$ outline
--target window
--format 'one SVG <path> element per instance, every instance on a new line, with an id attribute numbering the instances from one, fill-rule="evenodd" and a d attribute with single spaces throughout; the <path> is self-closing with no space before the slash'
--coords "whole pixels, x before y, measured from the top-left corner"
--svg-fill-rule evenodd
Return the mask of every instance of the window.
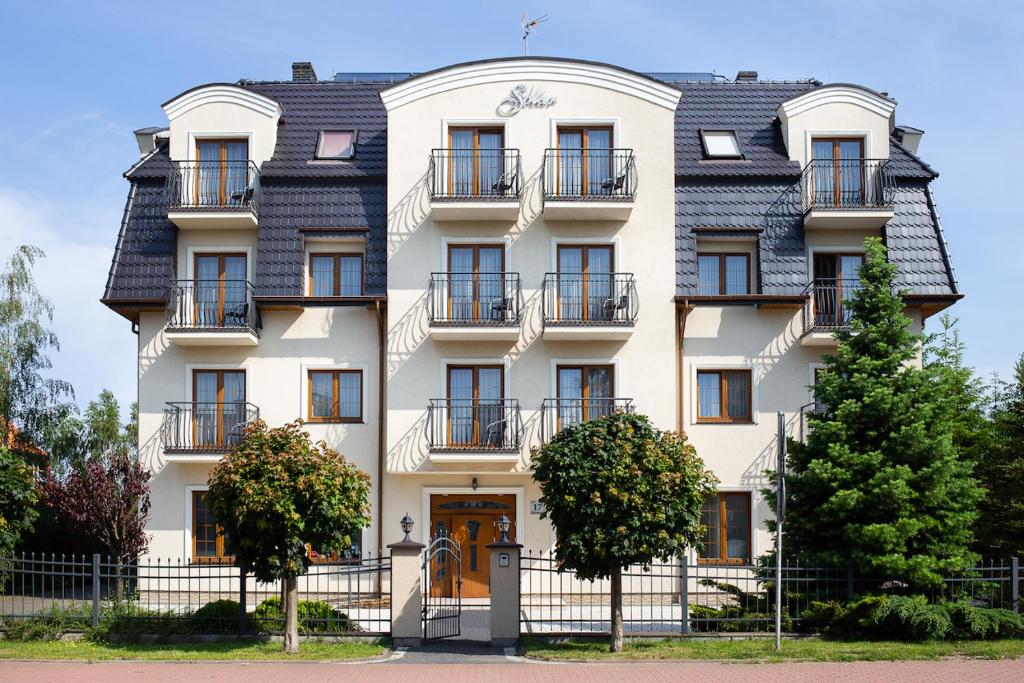
<path id="1" fill-rule="evenodd" d="M 248 159 L 248 140 L 225 140 L 203 139 L 196 141 L 195 157 L 197 169 L 191 182 L 186 178 L 182 180 L 190 186 L 182 189 L 195 193 L 195 205 L 213 207 L 240 206 L 247 203 L 247 189 L 249 185 L 250 165 Z"/>
<path id="2" fill-rule="evenodd" d="M 506 192 L 503 188 L 507 179 L 504 166 L 504 131 L 500 128 L 449 128 L 449 140 L 450 154 L 448 162 L 449 193 L 454 196 L 474 196 L 500 194 Z"/>
<path id="3" fill-rule="evenodd" d="M 194 256 L 194 327 L 208 328 L 243 327 L 248 324 L 249 311 L 246 254 L 199 254 Z"/>
<path id="4" fill-rule="evenodd" d="M 614 168 L 618 165 L 613 153 L 613 132 L 611 127 L 571 127 L 558 129 L 558 166 L 556 176 L 558 182 L 556 194 L 563 195 L 608 195 L 615 189 L 622 169 Z"/>
<path id="5" fill-rule="evenodd" d="M 814 277 L 813 295 L 814 325 L 821 330 L 848 326 L 852 319 L 852 310 L 851 301 L 860 286 L 860 270 L 864 262 L 864 255 L 859 253 L 850 254 L 815 254 L 813 263 Z"/>
<path id="6" fill-rule="evenodd" d="M 596 365 L 594 366 L 557 366 L 557 377 L 558 429 L 611 414 L 614 408 L 614 368 L 610 365 Z"/>
<path id="7" fill-rule="evenodd" d="M 191 504 L 192 508 L 192 561 L 198 563 L 229 563 L 234 558 L 225 551 L 225 537 L 220 527 L 215 522 L 207 505 L 207 491 L 193 491 Z"/>
<path id="8" fill-rule="evenodd" d="M 507 311 L 512 311 L 512 300 L 507 296 L 504 269 L 504 245 L 450 245 L 448 251 L 448 279 L 447 306 L 449 319 L 462 321 L 503 320 Z"/>
<path id="9" fill-rule="evenodd" d="M 614 251 L 611 245 L 585 246 L 559 245 L 557 251 L 558 286 L 557 315 L 559 320 L 593 320 L 598 321 L 612 319 L 618 309 L 618 300 L 624 294 L 616 284 L 614 273 Z"/>
<path id="10" fill-rule="evenodd" d="M 325 159 L 344 160 L 351 159 L 354 155 L 355 150 L 356 134 L 355 130 L 320 130 L 315 157 L 319 159 Z"/>
<path id="11" fill-rule="evenodd" d="M 744 295 L 750 293 L 750 258 L 748 254 L 698 254 L 698 294 L 703 295 Z"/>
<path id="12" fill-rule="evenodd" d="M 506 426 L 503 416 L 504 382 L 504 369 L 500 366 L 448 366 L 448 414 L 447 425 L 448 445 L 453 447 L 476 446 L 497 446 L 503 443 Z"/>
<path id="13" fill-rule="evenodd" d="M 697 375 L 697 422 L 747 423 L 752 421 L 752 386 L 750 370 L 698 370 Z"/>
<path id="14" fill-rule="evenodd" d="M 310 422 L 361 422 L 363 418 L 362 411 L 363 401 L 362 370 L 310 370 L 308 374 L 308 416 Z"/>
<path id="15" fill-rule="evenodd" d="M 336 297 L 363 296 L 363 254 L 310 254 L 309 277 L 309 290 L 311 296 L 326 297 Z"/>
<path id="16" fill-rule="evenodd" d="M 708 498 L 705 502 L 701 516 L 701 523 L 705 530 L 704 547 L 698 558 L 698 563 L 728 563 L 741 564 L 750 562 L 751 554 L 751 505 L 750 494 L 745 492 L 719 493 Z"/>
<path id="17" fill-rule="evenodd" d="M 863 145 L 864 141 L 859 138 L 814 138 L 812 142 L 813 186 L 814 203 L 838 208 L 863 205 L 866 199 L 864 189 L 866 178 L 865 173 Z"/>
<path id="18" fill-rule="evenodd" d="M 192 419 L 193 442 L 196 447 L 225 448 L 236 445 L 240 442 L 243 429 L 249 418 L 246 402 L 246 379 L 244 370 L 193 370 Z"/>
<path id="19" fill-rule="evenodd" d="M 735 131 L 729 130 L 700 130 L 702 146 L 706 158 L 723 158 L 742 159 L 743 155 L 738 142 Z"/>

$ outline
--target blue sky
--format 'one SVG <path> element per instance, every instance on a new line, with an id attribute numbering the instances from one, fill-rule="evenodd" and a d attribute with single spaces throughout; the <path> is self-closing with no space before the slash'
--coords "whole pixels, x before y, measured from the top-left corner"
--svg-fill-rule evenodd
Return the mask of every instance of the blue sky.
<path id="1" fill-rule="evenodd" d="M 967 298 L 951 309 L 960 319 L 970 361 L 981 373 L 1007 372 L 1024 347 L 1024 307 L 1020 303 L 1024 225 L 1018 205 L 1024 192 L 1018 177 L 1024 155 L 1024 52 L 1020 49 L 1024 2 L 831 2 L 652 2 L 591 0 L 584 2 L 364 2 L 187 2 L 164 3 L 27 1 L 5 0 L 0 7 L 0 252 L 4 259 L 17 243 L 35 243 L 49 254 L 39 271 L 43 291 L 54 300 L 62 351 L 54 358 L 56 374 L 71 380 L 82 403 L 109 386 L 125 405 L 135 397 L 136 341 L 127 322 L 99 304 L 128 186 L 120 174 L 138 158 L 132 129 L 166 122 L 159 104 L 190 86 L 213 81 L 289 78 L 291 61 L 311 60 L 322 78 L 336 71 L 420 71 L 464 60 L 521 54 L 519 14 L 552 14 L 531 43 L 532 53 L 607 61 L 641 71 L 714 71 L 731 77 L 740 69 L 756 69 L 763 78 L 858 82 L 889 93 L 898 100 L 897 120 L 926 130 L 920 152 L 942 175 L 933 185 L 958 279 Z"/>

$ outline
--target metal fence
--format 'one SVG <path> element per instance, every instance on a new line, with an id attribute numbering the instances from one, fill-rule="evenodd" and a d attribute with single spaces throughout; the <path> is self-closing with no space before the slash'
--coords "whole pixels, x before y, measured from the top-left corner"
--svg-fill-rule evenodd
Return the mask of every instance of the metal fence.
<path id="1" fill-rule="evenodd" d="M 637 174 L 633 150 L 625 148 L 602 148 L 576 149 L 545 149 L 542 173 L 543 196 L 547 200 L 633 200 L 636 194 Z"/>
<path id="2" fill-rule="evenodd" d="M 845 159 L 816 159 L 807 164 L 801 176 L 801 189 L 803 210 L 818 209 L 847 210 L 888 208 L 892 206 L 895 192 L 895 184 L 888 160 L 880 159 L 849 158 Z"/>
<path id="3" fill-rule="evenodd" d="M 491 148 L 475 149 L 432 149 L 429 174 L 430 180 L 430 197 L 434 199 L 508 200 L 519 198 L 521 191 L 521 165 L 519 149 Z"/>
<path id="4" fill-rule="evenodd" d="M 281 608 L 282 582 L 262 583 L 229 564 L 185 563 L 179 561 L 147 560 L 121 565 L 101 556 L 23 555 L 0 558 L 0 628 L 27 619 L 54 619 L 69 627 L 106 626 L 114 630 L 138 632 L 229 633 L 281 633 L 284 625 Z M 362 558 L 312 564 L 307 574 L 298 577 L 300 632 L 311 635 L 388 635 L 391 621 L 390 580 L 391 558 L 383 555 L 368 555 Z"/>
<path id="5" fill-rule="evenodd" d="M 605 326 L 613 325 L 628 326 L 635 324 L 637 318 L 639 303 L 633 273 L 580 273 L 562 272 L 545 274 L 542 297 L 542 313 L 545 326 L 584 326 L 588 325 Z"/>
<path id="6" fill-rule="evenodd" d="M 633 567 L 622 573 L 624 631 L 631 635 L 657 636 L 717 633 L 774 634 L 775 624 L 775 567 L 746 564 L 696 564 L 683 560 L 675 562 L 656 562 L 650 568 Z M 520 629 L 522 634 L 609 634 L 611 629 L 611 601 L 609 581 L 579 581 L 572 572 L 561 571 L 551 553 L 525 553 L 520 560 Z M 846 602 L 867 594 L 900 593 L 905 588 L 896 582 L 858 576 L 848 569 L 800 566 L 795 564 L 782 567 L 782 622 L 784 631 L 806 631 L 807 609 L 815 602 Z M 1016 558 L 1003 562 L 990 562 L 949 574 L 930 597 L 934 599 L 966 600 L 975 605 L 1020 610 L 1020 593 L 1024 583 L 1024 576 Z"/>
<path id="7" fill-rule="evenodd" d="M 522 316 L 522 298 L 520 277 L 518 273 L 500 272 L 458 273 L 442 273 L 436 272 L 431 274 L 428 286 L 428 317 L 431 325 L 469 326 L 484 327 L 515 326 L 520 323 Z"/>
<path id="8" fill-rule="evenodd" d="M 254 162 L 250 160 L 240 159 L 223 161 L 199 160 L 170 162 L 171 168 L 166 180 L 165 189 L 168 210 L 240 211 L 249 210 L 257 215 L 260 198 L 260 174 Z"/>
<path id="9" fill-rule="evenodd" d="M 168 289 L 167 324 L 168 330 L 219 331 L 254 331 L 258 326 L 256 308 L 253 303 L 253 284 L 245 280 L 196 279 L 175 281 Z"/>

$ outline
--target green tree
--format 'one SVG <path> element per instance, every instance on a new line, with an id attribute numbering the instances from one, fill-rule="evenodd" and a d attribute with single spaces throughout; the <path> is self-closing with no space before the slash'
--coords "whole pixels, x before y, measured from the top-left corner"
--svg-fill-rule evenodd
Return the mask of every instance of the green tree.
<path id="1" fill-rule="evenodd" d="M 45 428 L 65 413 L 73 392 L 68 382 L 46 376 L 52 365 L 47 353 L 60 350 L 57 335 L 46 327 L 53 319 L 52 303 L 40 294 L 31 273 L 37 260 L 45 256 L 40 249 L 22 245 L 11 256 L 0 276 L 0 417 L 3 425 L 14 425 L 29 443 L 41 443 Z"/>
<path id="2" fill-rule="evenodd" d="M 993 436 L 991 446 L 979 454 L 977 473 L 986 490 L 986 496 L 981 506 L 981 513 L 978 525 L 978 549 L 992 556 L 1024 556 L 1024 353 L 1016 362 L 1012 380 L 1001 387 L 996 396 L 993 411 Z"/>
<path id="3" fill-rule="evenodd" d="M 853 317 L 850 330 L 839 332 L 836 355 L 824 355 L 825 371 L 815 389 L 816 402 L 824 408 L 809 417 L 810 432 L 806 443 L 790 442 L 787 469 L 786 548 L 801 559 L 833 565 L 851 565 L 861 572 L 900 579 L 918 590 L 936 585 L 945 571 L 974 563 L 976 557 L 969 549 L 982 491 L 971 475 L 971 464 L 959 457 L 954 443 L 955 403 L 947 393 L 949 382 L 933 369 L 919 367 L 921 338 L 910 331 L 902 297 L 894 289 L 896 266 L 887 261 L 885 248 L 877 237 L 865 241 L 866 260 L 860 272 L 861 286 L 850 301 Z"/>
<path id="4" fill-rule="evenodd" d="M 310 563 L 306 544 L 323 553 L 338 552 L 352 545 L 352 540 L 369 522 L 369 477 L 322 442 L 314 446 L 299 421 L 271 430 L 260 420 L 247 426 L 240 445 L 211 470 L 208 494 L 210 509 L 226 535 L 236 565 L 265 582 L 280 580 L 284 581 L 285 613 L 286 618 L 284 648 L 286 652 L 298 652 L 297 613 L 297 576 L 306 572 Z"/>
<path id="5" fill-rule="evenodd" d="M 50 454 L 51 467 L 58 478 L 66 477 L 71 471 L 81 467 L 86 461 L 107 461 L 118 458 L 126 452 L 132 458 L 137 458 L 138 420 L 137 402 L 131 404 L 129 422 L 122 424 L 119 403 L 111 390 L 103 389 L 98 396 L 87 405 L 82 418 L 73 407 L 63 411 L 59 419 L 53 421 L 45 431 L 43 442 Z"/>
<path id="6" fill-rule="evenodd" d="M 39 496 L 32 469 L 19 455 L 12 452 L 4 445 L 0 444 L 0 556 L 9 556 L 15 549 L 23 533 L 30 531 L 37 514 L 35 506 Z"/>
<path id="7" fill-rule="evenodd" d="M 533 477 L 542 489 L 543 516 L 549 518 L 557 533 L 556 560 L 560 568 L 571 570 L 582 580 L 610 579 L 612 610 L 611 652 L 621 651 L 623 642 L 621 570 L 637 565 L 648 566 L 656 559 L 665 561 L 698 544 L 701 536 L 700 513 L 705 499 L 714 492 L 717 483 L 684 435 L 655 430 L 646 416 L 617 412 L 599 419 L 565 427 L 542 447 L 533 451 Z"/>

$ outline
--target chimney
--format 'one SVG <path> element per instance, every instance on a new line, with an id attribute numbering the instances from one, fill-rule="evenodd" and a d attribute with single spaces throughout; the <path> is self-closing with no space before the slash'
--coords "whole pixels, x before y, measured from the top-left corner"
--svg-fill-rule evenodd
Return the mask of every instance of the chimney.
<path id="1" fill-rule="evenodd" d="M 756 82 L 758 79 L 758 72 L 754 70 L 739 70 L 735 78 L 735 82 Z"/>
<path id="2" fill-rule="evenodd" d="M 292 81 L 296 82 L 311 83 L 317 82 L 317 77 L 311 62 L 292 62 Z"/>
<path id="3" fill-rule="evenodd" d="M 139 148 L 140 154 L 143 157 L 152 152 L 158 143 L 158 140 L 167 137 L 167 128 L 155 127 L 147 127 L 133 131 Z"/>
<path id="4" fill-rule="evenodd" d="M 918 150 L 924 131 L 907 125 L 897 125 L 894 129 L 894 133 L 897 140 L 913 154 L 917 154 Z"/>

